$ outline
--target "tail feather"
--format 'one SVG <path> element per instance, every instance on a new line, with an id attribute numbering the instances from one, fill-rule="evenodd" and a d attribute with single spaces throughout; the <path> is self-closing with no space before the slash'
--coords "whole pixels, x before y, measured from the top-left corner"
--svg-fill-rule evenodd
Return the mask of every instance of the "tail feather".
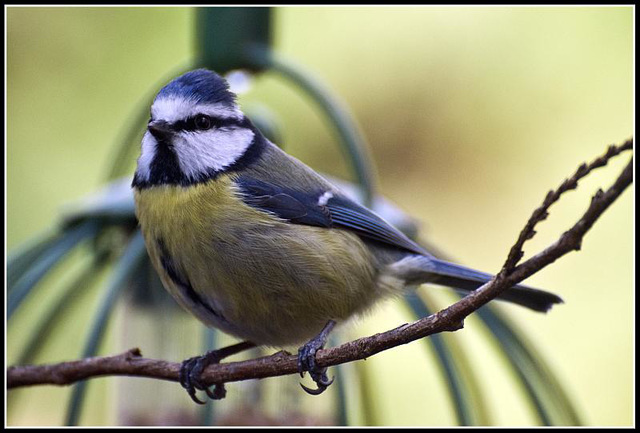
<path id="1" fill-rule="evenodd" d="M 431 257 L 421 257 L 420 266 L 422 272 L 413 276 L 414 282 L 430 282 L 447 286 L 465 292 L 473 291 L 491 279 L 492 275 Z M 544 312 L 548 311 L 554 304 L 564 303 L 560 297 L 552 293 L 522 285 L 516 285 L 500 294 L 497 299 L 511 302 L 537 311 Z"/>

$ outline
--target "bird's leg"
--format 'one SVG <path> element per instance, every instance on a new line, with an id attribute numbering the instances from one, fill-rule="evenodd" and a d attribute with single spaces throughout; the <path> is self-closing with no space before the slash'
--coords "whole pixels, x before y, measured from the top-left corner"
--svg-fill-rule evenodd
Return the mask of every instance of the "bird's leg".
<path id="1" fill-rule="evenodd" d="M 315 360 L 316 352 L 324 347 L 329 334 L 336 324 L 334 320 L 329 320 L 320 333 L 300 348 L 298 352 L 298 370 L 303 377 L 305 371 L 309 372 L 311 377 L 317 385 L 317 389 L 312 389 L 300 384 L 303 389 L 308 393 L 314 395 L 319 395 L 331 385 L 334 379 L 329 380 L 326 374 L 328 367 L 318 367 Z"/>
<path id="2" fill-rule="evenodd" d="M 203 355 L 190 358 L 182 362 L 180 373 L 180 383 L 187 391 L 193 401 L 200 404 L 205 404 L 196 397 L 196 389 L 204 390 L 210 398 L 215 400 L 224 398 L 226 394 L 226 390 L 223 384 L 214 384 L 214 390 L 212 391 L 207 386 L 202 383 L 200 377 L 204 369 L 209 365 L 218 363 L 225 358 L 256 346 L 253 342 L 246 341 L 219 349 L 210 351 Z"/>

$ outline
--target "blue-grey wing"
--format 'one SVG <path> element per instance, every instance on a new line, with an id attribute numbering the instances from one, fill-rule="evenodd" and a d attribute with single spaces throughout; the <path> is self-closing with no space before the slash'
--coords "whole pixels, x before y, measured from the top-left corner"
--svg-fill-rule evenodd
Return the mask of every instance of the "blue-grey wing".
<path id="1" fill-rule="evenodd" d="M 335 191 L 328 191 L 320 189 L 311 192 L 298 190 L 273 184 L 245 176 L 239 178 L 236 182 L 240 188 L 244 202 L 251 206 L 271 213 L 294 224 L 301 224 L 327 228 L 334 228 L 350 230 L 362 237 L 379 242 L 397 248 L 420 254 L 428 254 L 425 250 L 373 212 Z"/>

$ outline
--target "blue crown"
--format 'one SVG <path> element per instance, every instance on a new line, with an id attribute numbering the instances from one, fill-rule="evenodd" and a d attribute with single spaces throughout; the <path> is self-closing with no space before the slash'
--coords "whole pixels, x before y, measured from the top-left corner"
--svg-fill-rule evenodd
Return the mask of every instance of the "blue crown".
<path id="1" fill-rule="evenodd" d="M 214 72 L 204 69 L 198 69 L 186 73 L 176 78 L 160 90 L 155 99 L 174 96 L 178 96 L 192 100 L 197 103 L 209 104 L 222 103 L 228 105 L 234 105 L 236 95 L 230 91 L 227 83 L 224 79 Z"/>

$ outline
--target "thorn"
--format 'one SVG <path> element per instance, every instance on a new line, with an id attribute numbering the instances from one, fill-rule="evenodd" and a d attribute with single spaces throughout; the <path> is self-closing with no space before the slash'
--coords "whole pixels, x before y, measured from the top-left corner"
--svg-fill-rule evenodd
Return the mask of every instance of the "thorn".
<path id="1" fill-rule="evenodd" d="M 131 348 L 126 354 L 126 359 L 129 360 L 135 358 L 142 357 L 142 354 L 140 349 L 138 348 Z"/>

